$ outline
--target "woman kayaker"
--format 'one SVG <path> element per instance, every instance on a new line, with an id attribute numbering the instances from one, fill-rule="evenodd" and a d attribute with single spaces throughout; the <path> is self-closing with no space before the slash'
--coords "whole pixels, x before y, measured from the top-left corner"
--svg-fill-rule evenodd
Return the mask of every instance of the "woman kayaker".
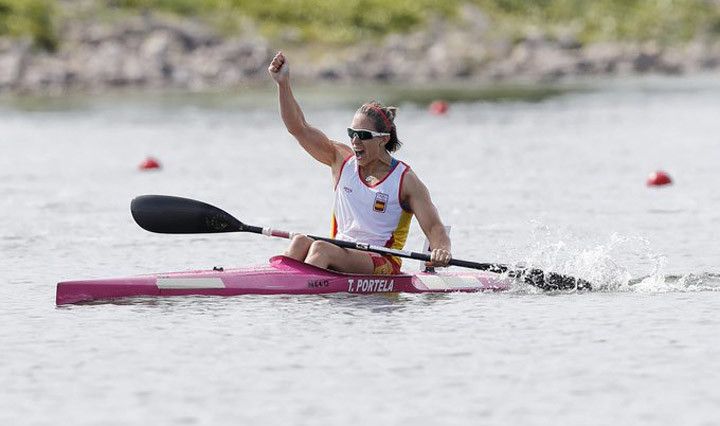
<path id="1" fill-rule="evenodd" d="M 357 110 L 347 131 L 350 138 L 350 145 L 332 141 L 320 130 L 307 123 L 290 87 L 288 61 L 282 52 L 278 52 L 267 69 L 278 86 L 280 113 L 286 128 L 312 157 L 331 168 L 335 187 L 335 197 L 332 220 L 332 238 L 400 249 L 404 247 L 412 216 L 416 217 L 432 248 L 431 263 L 435 266 L 446 266 L 451 258 L 451 242 L 427 188 L 407 164 L 393 158 L 390 153 L 396 151 L 400 146 L 394 121 L 397 108 L 383 106 L 376 102 L 366 103 Z M 317 241 L 303 235 L 297 235 L 285 254 L 290 257 L 316 266 L 343 272 L 385 274 L 400 273 L 401 260 L 396 257 L 343 248 L 324 241 Z"/>

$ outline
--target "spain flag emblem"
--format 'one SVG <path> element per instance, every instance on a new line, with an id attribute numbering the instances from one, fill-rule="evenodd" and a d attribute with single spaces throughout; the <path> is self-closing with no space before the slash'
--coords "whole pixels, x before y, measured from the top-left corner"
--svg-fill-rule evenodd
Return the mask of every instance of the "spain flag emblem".
<path id="1" fill-rule="evenodd" d="M 386 205 L 390 197 L 386 194 L 379 191 L 376 195 L 374 205 L 374 211 L 379 212 L 385 212 L 386 209 Z"/>

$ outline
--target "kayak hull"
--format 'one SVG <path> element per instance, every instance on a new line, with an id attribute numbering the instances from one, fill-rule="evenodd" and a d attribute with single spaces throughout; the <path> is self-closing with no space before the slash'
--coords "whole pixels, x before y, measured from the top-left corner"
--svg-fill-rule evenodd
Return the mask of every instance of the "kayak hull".
<path id="1" fill-rule="evenodd" d="M 511 280 L 504 276 L 483 271 L 404 274 L 398 275 L 380 275 L 346 274 L 316 267 L 282 256 L 271 257 L 269 266 L 238 269 L 197 271 L 165 273 L 132 277 L 91 280 L 68 281 L 57 283 L 55 304 L 59 305 L 134 297 L 156 297 L 190 295 L 232 296 L 245 295 L 355 293 L 363 294 L 384 293 L 424 293 L 502 291 L 510 288 Z"/>

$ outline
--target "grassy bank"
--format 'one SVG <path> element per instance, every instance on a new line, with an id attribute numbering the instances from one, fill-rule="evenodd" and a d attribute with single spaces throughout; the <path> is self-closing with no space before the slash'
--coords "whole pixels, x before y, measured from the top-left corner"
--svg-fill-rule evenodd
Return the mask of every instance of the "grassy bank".
<path id="1" fill-rule="evenodd" d="M 467 4 L 477 7 L 490 17 L 495 32 L 503 36 L 522 37 L 529 31 L 539 31 L 552 34 L 574 33 L 581 42 L 626 40 L 631 41 L 656 40 L 663 44 L 682 43 L 700 34 L 712 37 L 720 37 L 720 2 L 715 0 L 446 0 L 439 2 L 432 0 L 138 0 L 105 0 L 92 3 L 93 12 L 100 16 L 134 14 L 148 11 L 201 18 L 227 34 L 255 27 L 267 37 L 302 42 L 320 41 L 325 43 L 350 44 L 364 38 L 379 38 L 392 32 L 405 32 L 421 28 L 434 16 L 455 20 L 461 13 L 461 8 Z M 63 0 L 0 0 L 0 35 L 30 36 L 38 47 L 51 50 L 58 46 L 57 22 L 75 14 L 62 11 L 86 3 Z"/>

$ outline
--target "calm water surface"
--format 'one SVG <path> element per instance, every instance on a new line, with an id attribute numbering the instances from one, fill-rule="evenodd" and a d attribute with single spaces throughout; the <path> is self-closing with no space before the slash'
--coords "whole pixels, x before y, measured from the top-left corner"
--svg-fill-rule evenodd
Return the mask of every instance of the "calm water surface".
<path id="1" fill-rule="evenodd" d="M 145 299 L 57 308 L 54 304 L 54 285 L 62 280 L 261 263 L 284 248 L 286 242 L 253 235 L 171 236 L 145 233 L 131 221 L 128 202 L 141 193 L 164 193 L 197 198 L 222 207 L 247 223 L 318 234 L 327 233 L 332 198 L 330 172 L 303 153 L 283 128 L 269 92 L 255 109 L 247 97 L 218 100 L 129 98 L 87 99 L 71 104 L 0 104 L 0 299 L 0 425 L 253 424 L 545 424 L 716 425 L 720 394 L 720 250 L 717 243 L 720 226 L 720 79 L 706 78 L 614 83 L 597 90 L 565 94 L 538 102 L 471 102 L 452 105 L 449 116 L 433 117 L 421 105 L 401 104 L 397 127 L 405 144 L 398 154 L 425 180 L 446 223 L 451 224 L 455 256 L 480 261 L 524 262 L 596 281 L 599 291 L 583 294 L 543 294 L 522 286 L 503 294 L 359 296 L 355 295 Z M 307 119 L 340 141 L 352 116 L 353 105 L 307 99 Z M 662 167 L 676 179 L 671 187 L 650 190 L 643 184 L 648 173 Z M 158 173 L 140 173 L 135 166 L 147 155 L 156 155 L 165 167 Z M 423 241 L 415 223 L 407 248 L 418 249 Z M 406 261 L 408 271 L 419 267 Z"/>

